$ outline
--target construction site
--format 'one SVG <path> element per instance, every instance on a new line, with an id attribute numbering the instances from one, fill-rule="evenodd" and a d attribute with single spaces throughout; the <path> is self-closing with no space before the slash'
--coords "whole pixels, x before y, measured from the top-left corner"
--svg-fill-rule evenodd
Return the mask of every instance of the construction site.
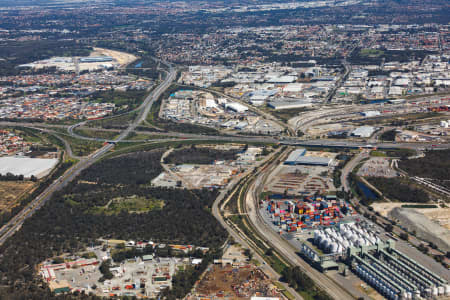
<path id="1" fill-rule="evenodd" d="M 226 250 L 222 258 L 214 260 L 214 264 L 209 267 L 203 276 L 196 285 L 192 294 L 188 299 L 196 300 L 199 299 L 215 299 L 219 298 L 236 299 L 249 299 L 253 297 L 277 297 L 281 299 L 282 296 L 278 289 L 261 269 L 256 266 L 251 262 L 249 262 L 241 247 L 237 245 L 231 245 Z"/>
<path id="2" fill-rule="evenodd" d="M 394 169 L 395 164 L 395 160 L 391 160 L 385 157 L 373 157 L 366 161 L 359 169 L 357 173 L 358 176 L 369 177 L 379 177 L 390 178 L 399 176 L 399 172 Z"/>

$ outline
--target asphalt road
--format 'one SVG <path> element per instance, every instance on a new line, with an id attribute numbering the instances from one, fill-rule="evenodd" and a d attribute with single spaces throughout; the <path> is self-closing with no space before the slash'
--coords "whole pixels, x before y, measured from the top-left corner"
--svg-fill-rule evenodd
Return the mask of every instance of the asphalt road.
<path id="1" fill-rule="evenodd" d="M 258 202 L 257 196 L 260 192 L 264 183 L 267 179 L 269 174 L 275 169 L 278 164 L 276 160 L 270 167 L 266 168 L 264 172 L 259 173 L 256 179 L 252 183 L 249 188 L 245 200 L 246 211 L 252 224 L 258 231 L 260 235 L 264 237 L 266 242 L 270 244 L 275 249 L 287 260 L 294 266 L 299 266 L 315 283 L 332 297 L 337 300 L 354 299 L 351 295 L 339 285 L 326 275 L 318 271 L 297 255 L 297 251 L 291 244 L 280 236 L 262 220 L 262 219 L 259 215 L 257 200 Z M 288 151 L 282 155 L 286 155 L 290 152 Z"/>
<path id="2" fill-rule="evenodd" d="M 222 215 L 221 210 L 219 207 L 220 202 L 225 198 L 228 192 L 233 190 L 238 183 L 241 178 L 244 178 L 252 172 L 256 167 L 252 167 L 240 176 L 233 179 L 233 181 L 228 184 L 226 188 L 222 189 L 219 195 L 213 204 L 212 208 L 212 212 L 214 216 L 219 222 L 227 231 L 234 240 L 245 248 L 252 249 L 249 243 L 247 238 L 239 231 L 230 226 L 224 219 Z M 280 276 L 270 265 L 266 264 L 262 256 L 260 256 L 256 251 L 252 251 L 256 260 L 260 263 L 260 267 L 264 273 L 268 275 L 272 280 L 278 281 L 280 278 Z M 291 293 L 295 298 L 300 300 L 303 299 L 298 293 L 287 284 L 281 282 L 285 289 Z M 257 165 L 259 166 L 266 162 L 271 156 L 262 161 Z"/>
<path id="3" fill-rule="evenodd" d="M 82 159 L 80 162 L 66 172 L 51 184 L 44 191 L 0 229 L 0 246 L 11 236 L 20 229 L 24 221 L 31 216 L 50 199 L 53 193 L 61 189 L 77 176 L 85 169 L 94 163 L 113 148 L 114 144 L 107 144 L 87 157 Z M 139 108 L 141 109 L 138 116 L 129 127 L 120 134 L 114 141 L 118 142 L 122 140 L 140 124 L 147 117 L 152 105 L 158 98 L 170 85 L 176 76 L 176 71 L 171 65 L 166 64 L 169 68 L 169 73 L 163 82 L 149 94 Z"/>

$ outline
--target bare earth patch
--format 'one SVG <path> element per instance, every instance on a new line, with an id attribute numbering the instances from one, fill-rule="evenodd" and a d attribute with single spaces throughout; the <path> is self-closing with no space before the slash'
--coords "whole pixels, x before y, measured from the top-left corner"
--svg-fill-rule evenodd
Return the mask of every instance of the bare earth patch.
<path id="1" fill-rule="evenodd" d="M 35 183 L 30 181 L 0 181 L 0 211 L 10 210 L 19 204 L 19 200 L 27 193 L 31 192 L 35 185 Z"/>

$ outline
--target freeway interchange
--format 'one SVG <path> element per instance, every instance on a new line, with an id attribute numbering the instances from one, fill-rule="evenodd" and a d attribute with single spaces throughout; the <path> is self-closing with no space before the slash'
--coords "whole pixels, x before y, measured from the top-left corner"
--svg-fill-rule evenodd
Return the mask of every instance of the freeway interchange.
<path id="1" fill-rule="evenodd" d="M 24 221 L 33 215 L 33 213 L 45 204 L 50 199 L 54 192 L 60 190 L 65 186 L 83 171 L 97 161 L 115 146 L 111 143 L 106 143 L 105 145 L 87 157 L 81 159 L 81 161 L 67 171 L 51 184 L 38 196 L 34 199 L 7 223 L 0 229 L 0 246 L 11 236 L 20 229 Z M 172 65 L 165 63 L 169 69 L 169 72 L 163 82 L 147 96 L 139 108 L 140 112 L 138 116 L 113 142 L 119 142 L 126 138 L 143 120 L 145 120 L 153 104 L 171 84 L 174 80 L 176 76 L 176 69 L 172 67 Z"/>
<path id="2" fill-rule="evenodd" d="M 267 226 L 257 213 L 258 195 L 262 185 L 279 160 L 269 160 L 270 155 L 266 160 L 260 162 L 255 168 L 262 170 L 254 175 L 253 168 L 231 182 L 220 194 L 213 205 L 212 213 L 229 233 L 232 238 L 246 247 L 254 250 L 254 246 L 250 238 L 224 219 L 222 201 L 227 201 L 239 188 L 241 179 L 248 178 L 249 186 L 245 196 L 245 204 L 243 208 L 255 231 L 264 241 L 270 245 L 292 266 L 298 266 L 310 276 L 318 286 L 335 299 L 349 299 L 353 298 L 348 292 L 330 278 L 313 268 L 299 256 L 290 244 Z M 80 158 L 79 162 L 54 181 L 41 193 L 0 229 L 0 245 L 20 229 L 25 220 L 30 217 L 50 199 L 54 192 L 60 190 L 87 168 L 96 162 L 113 149 L 115 144 L 119 142 L 146 142 L 150 140 L 126 140 L 130 133 L 135 132 L 138 125 L 145 121 L 153 105 L 176 79 L 177 70 L 170 64 L 163 62 L 168 68 L 167 76 L 145 99 L 137 109 L 138 115 L 126 129 L 120 132 L 118 136 L 111 140 L 93 137 L 86 137 L 78 134 L 73 130 L 86 124 L 87 120 L 70 126 L 29 123 L 25 122 L 0 122 L 0 125 L 9 126 L 21 126 L 33 128 L 52 133 L 53 127 L 63 127 L 67 129 L 68 134 L 74 138 L 102 142 L 106 142 L 101 148 L 88 156 Z M 170 134 L 171 138 L 152 139 L 153 142 L 177 140 L 208 141 L 227 141 L 231 142 L 280 144 L 288 146 L 296 146 L 325 148 L 329 147 L 338 148 L 378 148 L 382 149 L 405 148 L 420 150 L 429 148 L 429 144 L 423 143 L 398 143 L 373 141 L 369 143 L 362 141 L 348 141 L 325 139 L 302 139 L 295 137 L 278 138 L 265 136 L 224 135 L 214 135 L 188 134 L 173 132 L 157 133 L 151 132 L 155 135 L 165 135 Z M 256 258 L 262 265 L 262 269 L 273 279 L 278 280 L 279 276 L 273 268 L 266 264 L 263 256 L 255 251 Z M 348 164 L 343 171 L 343 176 L 352 170 L 364 156 L 362 155 Z M 303 299 L 294 290 L 285 284 L 282 285 L 297 299 Z M 279 158 L 289 154 L 284 150 L 275 152 Z M 450 144 L 440 144 L 435 148 L 448 149 Z M 343 178 L 344 189 L 348 190 L 347 181 Z M 70 150 L 69 146 L 65 143 L 66 149 Z M 69 150 L 69 156 L 73 156 Z"/>

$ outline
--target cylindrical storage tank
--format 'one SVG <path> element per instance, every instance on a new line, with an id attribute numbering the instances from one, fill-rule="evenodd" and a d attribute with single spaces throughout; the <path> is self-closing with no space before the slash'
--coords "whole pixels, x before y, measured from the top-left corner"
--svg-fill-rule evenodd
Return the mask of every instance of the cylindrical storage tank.
<path id="1" fill-rule="evenodd" d="M 433 296 L 437 296 L 438 294 L 438 288 L 437 287 L 433 287 L 432 294 Z"/>
<path id="2" fill-rule="evenodd" d="M 330 242 L 326 239 L 323 239 L 320 243 L 320 248 L 324 250 L 328 247 L 329 243 Z"/>
<path id="3" fill-rule="evenodd" d="M 361 271 L 361 277 L 364 279 L 362 280 L 366 280 L 367 276 L 367 272 L 364 270 Z"/>
<path id="4" fill-rule="evenodd" d="M 350 244 L 347 240 L 345 240 L 342 242 L 344 247 L 347 248 L 351 245 Z"/>
<path id="5" fill-rule="evenodd" d="M 322 237 L 319 233 L 318 235 L 314 237 L 314 243 L 315 245 L 319 245 L 322 239 Z"/>
<path id="6" fill-rule="evenodd" d="M 334 242 L 332 243 L 331 244 L 331 253 L 337 253 L 339 248 L 338 244 Z"/>
<path id="7" fill-rule="evenodd" d="M 319 231 L 318 230 L 314 230 L 313 234 L 314 232 L 314 239 L 317 239 L 315 238 L 319 235 Z"/>

